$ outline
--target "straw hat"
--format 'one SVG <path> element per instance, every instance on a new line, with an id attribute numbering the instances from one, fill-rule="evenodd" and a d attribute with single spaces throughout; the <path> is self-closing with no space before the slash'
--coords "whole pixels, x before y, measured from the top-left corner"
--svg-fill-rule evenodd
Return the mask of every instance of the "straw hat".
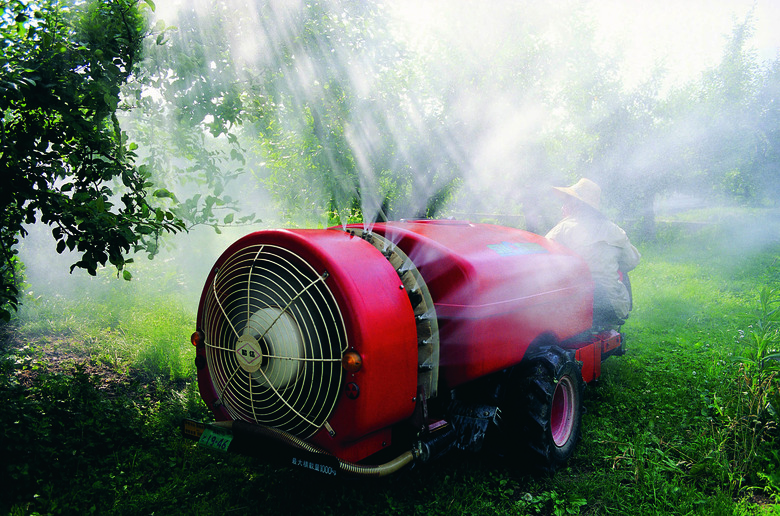
<path id="1" fill-rule="evenodd" d="M 600 211 L 600 203 L 601 189 L 596 183 L 586 178 L 582 178 L 575 184 L 570 187 L 552 187 L 557 191 L 574 198 L 586 204 L 595 210 Z"/>

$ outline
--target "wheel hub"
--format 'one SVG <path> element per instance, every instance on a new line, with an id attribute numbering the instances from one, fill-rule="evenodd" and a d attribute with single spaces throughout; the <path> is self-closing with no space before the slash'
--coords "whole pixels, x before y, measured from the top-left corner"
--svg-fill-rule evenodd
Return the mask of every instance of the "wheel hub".
<path id="1" fill-rule="evenodd" d="M 558 381 L 553 396 L 551 411 L 551 430 L 553 441 L 557 447 L 561 447 L 565 445 L 571 437 L 574 425 L 575 409 L 574 404 L 575 398 L 574 385 L 570 378 L 565 376 Z"/>

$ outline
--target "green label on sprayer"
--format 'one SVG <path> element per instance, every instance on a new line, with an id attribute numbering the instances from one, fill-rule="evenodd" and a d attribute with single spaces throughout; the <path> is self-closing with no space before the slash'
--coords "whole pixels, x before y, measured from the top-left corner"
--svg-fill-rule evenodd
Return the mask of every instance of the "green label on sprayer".
<path id="1" fill-rule="evenodd" d="M 217 449 L 223 451 L 227 451 L 230 444 L 233 438 L 232 434 L 216 431 L 206 426 L 199 440 L 199 445 Z"/>

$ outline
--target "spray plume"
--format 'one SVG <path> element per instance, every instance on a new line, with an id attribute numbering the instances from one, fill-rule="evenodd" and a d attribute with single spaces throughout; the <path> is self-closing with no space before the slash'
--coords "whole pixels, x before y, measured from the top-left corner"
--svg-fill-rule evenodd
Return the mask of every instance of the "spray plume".
<path id="1" fill-rule="evenodd" d="M 192 212 L 233 208 L 239 213 L 258 212 L 266 225 L 318 226 L 362 220 L 368 229 L 374 220 L 437 216 L 485 218 L 544 232 L 557 218 L 556 202 L 546 195 L 550 187 L 586 175 L 603 184 L 607 205 L 625 220 L 639 217 L 637 198 L 651 211 L 660 194 L 673 191 L 675 186 L 701 192 L 702 166 L 683 163 L 702 141 L 708 141 L 712 122 L 705 113 L 689 111 L 677 119 L 669 115 L 696 85 L 697 73 L 682 79 L 666 74 L 690 48 L 675 48 L 665 55 L 648 56 L 655 42 L 638 38 L 645 35 L 635 13 L 606 2 L 564 2 L 541 6 L 527 1 L 476 5 L 465 2 L 395 2 L 391 5 L 321 1 L 219 1 L 161 2 L 156 11 L 158 37 L 149 48 L 134 94 L 138 101 L 123 123 L 155 175 L 155 182 L 168 188 Z M 687 31 L 699 34 L 718 27 L 716 61 L 702 61 L 699 68 L 715 74 L 735 23 L 763 32 L 765 5 L 751 11 L 741 6 L 708 8 L 703 28 L 686 12 Z M 205 239 L 197 249 L 223 248 L 235 232 L 214 243 Z M 751 39 L 747 36 L 737 54 L 749 57 Z M 626 54 L 644 43 L 644 55 Z M 651 62 L 637 73 L 635 64 Z M 668 26 L 680 27 L 671 17 Z M 719 26 L 711 22 L 720 13 Z"/>

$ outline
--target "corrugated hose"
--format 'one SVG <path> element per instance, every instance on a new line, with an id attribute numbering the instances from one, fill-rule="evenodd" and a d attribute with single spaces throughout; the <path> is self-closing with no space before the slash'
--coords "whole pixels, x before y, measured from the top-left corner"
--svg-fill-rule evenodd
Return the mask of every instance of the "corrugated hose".
<path id="1" fill-rule="evenodd" d="M 255 436 L 269 438 L 310 453 L 331 457 L 327 452 L 289 433 L 273 428 L 241 421 L 222 421 L 211 424 L 222 428 L 231 429 L 234 434 L 245 435 L 249 437 Z M 415 458 L 415 454 L 410 450 L 383 464 L 375 465 L 363 465 L 337 459 L 341 470 L 350 474 L 369 477 L 383 477 L 396 472 L 411 463 Z"/>

